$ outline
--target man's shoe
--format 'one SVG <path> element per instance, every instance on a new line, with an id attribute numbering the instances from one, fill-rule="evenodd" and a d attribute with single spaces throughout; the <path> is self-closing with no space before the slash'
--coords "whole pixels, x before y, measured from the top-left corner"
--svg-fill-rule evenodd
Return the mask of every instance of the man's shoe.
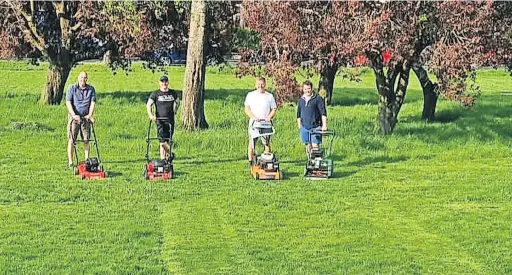
<path id="1" fill-rule="evenodd" d="M 69 169 L 71 169 L 75 167 L 75 164 L 73 163 L 69 163 L 68 166 Z"/>

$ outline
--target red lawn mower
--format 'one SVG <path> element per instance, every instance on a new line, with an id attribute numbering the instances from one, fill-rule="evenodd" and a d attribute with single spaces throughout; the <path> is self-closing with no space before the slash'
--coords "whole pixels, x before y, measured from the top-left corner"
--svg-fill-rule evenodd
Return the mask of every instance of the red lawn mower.
<path id="1" fill-rule="evenodd" d="M 107 177 L 107 173 L 104 169 L 103 165 L 101 162 L 97 139 L 94 127 L 94 122 L 90 120 L 86 122 L 90 124 L 91 135 L 89 135 L 89 140 L 84 140 L 83 137 L 82 128 L 83 124 L 86 120 L 83 116 L 82 118 L 81 116 L 79 125 L 77 126 L 78 128 L 80 139 L 73 139 L 74 146 L 74 150 L 75 158 L 77 165 L 74 169 L 74 174 L 83 179 L 91 180 L 92 179 L 103 179 Z M 87 143 L 85 142 L 93 143 L 96 150 L 97 157 L 90 157 L 84 161 L 79 162 L 78 158 L 77 147 L 77 143 Z M 72 121 L 70 123 L 70 135 L 71 133 L 71 125 Z M 94 138 L 91 140 L 90 138 Z"/>
<path id="2" fill-rule="evenodd" d="M 169 155 L 167 159 L 150 159 L 149 156 L 150 145 L 151 141 L 160 139 L 154 137 L 150 137 L 151 127 L 153 123 L 150 119 L 147 133 L 146 144 L 146 153 L 145 157 L 146 161 L 146 165 L 144 165 L 143 172 L 144 178 L 147 180 L 155 180 L 159 179 L 166 180 L 172 179 L 174 174 L 173 161 L 175 155 L 172 152 L 172 147 L 173 143 L 170 138 L 167 142 L 169 146 L 171 154 Z M 168 119 L 163 119 L 157 118 L 157 120 L 166 120 Z"/>

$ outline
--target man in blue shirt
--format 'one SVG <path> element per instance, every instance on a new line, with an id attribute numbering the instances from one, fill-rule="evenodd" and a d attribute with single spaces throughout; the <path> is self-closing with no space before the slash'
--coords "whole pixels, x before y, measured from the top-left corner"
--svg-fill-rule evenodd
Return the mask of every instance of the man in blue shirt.
<path id="1" fill-rule="evenodd" d="M 297 106 L 297 122 L 299 129 L 302 142 L 306 145 L 306 152 L 308 155 L 312 148 L 316 149 L 321 142 L 321 135 L 311 135 L 311 141 L 309 133 L 311 131 L 327 131 L 327 115 L 325 105 L 323 99 L 319 96 L 313 93 L 313 84 L 309 81 L 305 81 L 303 84 L 303 95 L 299 100 Z"/>
<path id="2" fill-rule="evenodd" d="M 78 83 L 69 86 L 66 97 L 66 104 L 68 112 L 68 167 L 72 168 L 76 165 L 73 162 L 74 141 L 78 138 L 79 125 L 84 143 L 85 159 L 89 159 L 89 145 L 88 141 L 90 129 L 90 123 L 94 122 L 93 116 L 95 107 L 96 95 L 94 87 L 87 84 L 87 72 L 80 72 L 78 79 Z"/>

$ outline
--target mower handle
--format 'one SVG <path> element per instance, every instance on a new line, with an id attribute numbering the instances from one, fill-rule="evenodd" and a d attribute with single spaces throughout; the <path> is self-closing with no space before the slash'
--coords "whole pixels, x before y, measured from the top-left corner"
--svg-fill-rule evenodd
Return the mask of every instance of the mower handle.
<path id="1" fill-rule="evenodd" d="M 85 118 L 85 116 L 79 116 L 80 120 L 81 121 L 78 123 L 82 123 L 84 121 L 90 122 L 90 123 L 94 124 L 95 120 L 92 118 L 93 119 L 89 118 Z M 71 120 L 74 121 L 73 117 L 71 115 Z"/>
<path id="2" fill-rule="evenodd" d="M 271 120 L 272 121 L 267 121 L 264 119 L 256 119 L 258 120 L 253 120 L 251 124 L 251 126 L 253 126 L 255 122 L 261 123 L 263 122 L 267 122 L 271 124 L 273 127 L 273 121 Z"/>
<path id="3" fill-rule="evenodd" d="M 320 130 L 321 131 L 315 130 L 311 130 L 308 132 L 312 135 L 315 134 L 319 134 L 323 136 L 331 136 L 329 135 L 335 136 L 335 131 L 333 130 L 328 130 L 324 131 Z"/>

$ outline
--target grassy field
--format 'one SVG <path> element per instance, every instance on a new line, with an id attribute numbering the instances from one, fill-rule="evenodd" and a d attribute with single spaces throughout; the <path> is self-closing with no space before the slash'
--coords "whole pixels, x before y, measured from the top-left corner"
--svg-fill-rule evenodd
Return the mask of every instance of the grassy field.
<path id="1" fill-rule="evenodd" d="M 414 76 L 393 136 L 382 136 L 374 133 L 377 108 L 373 74 L 369 70 L 358 84 L 339 79 L 335 82 L 334 106 L 328 107 L 329 127 L 338 133 L 335 143 L 335 178 L 327 181 L 307 181 L 300 176 L 306 163 L 295 122 L 295 108 L 287 105 L 279 110 L 275 121 L 277 132 L 272 144 L 284 171 L 285 180 L 277 182 L 254 181 L 250 178 L 246 160 L 246 121 L 242 106 L 245 95 L 254 85 L 254 78 L 237 79 L 232 75 L 209 67 L 206 80 L 206 115 L 211 129 L 192 133 L 176 131 L 176 178 L 169 182 L 147 182 L 142 178 L 147 122 L 144 104 L 151 91 L 157 88 L 160 74 L 142 70 L 136 63 L 132 72 L 113 75 L 110 70 L 99 64 L 80 65 L 73 70 L 67 85 L 75 81 L 80 70 L 89 71 L 89 83 L 96 87 L 98 100 L 96 128 L 103 160 L 111 177 L 103 181 L 80 181 L 66 167 L 66 106 L 42 106 L 35 104 L 46 79 L 46 67 L 0 61 L 0 274 L 512 274 L 512 268 L 512 96 L 512 80 L 505 71 L 481 71 L 478 78 L 484 94 L 474 108 L 465 110 L 455 103 L 441 100 L 438 105 L 438 122 L 427 124 L 421 120 L 422 94 Z M 184 68 L 173 67 L 169 69 L 172 88 L 182 89 Z M 152 155 L 157 157 L 157 146 L 153 146 Z"/>

